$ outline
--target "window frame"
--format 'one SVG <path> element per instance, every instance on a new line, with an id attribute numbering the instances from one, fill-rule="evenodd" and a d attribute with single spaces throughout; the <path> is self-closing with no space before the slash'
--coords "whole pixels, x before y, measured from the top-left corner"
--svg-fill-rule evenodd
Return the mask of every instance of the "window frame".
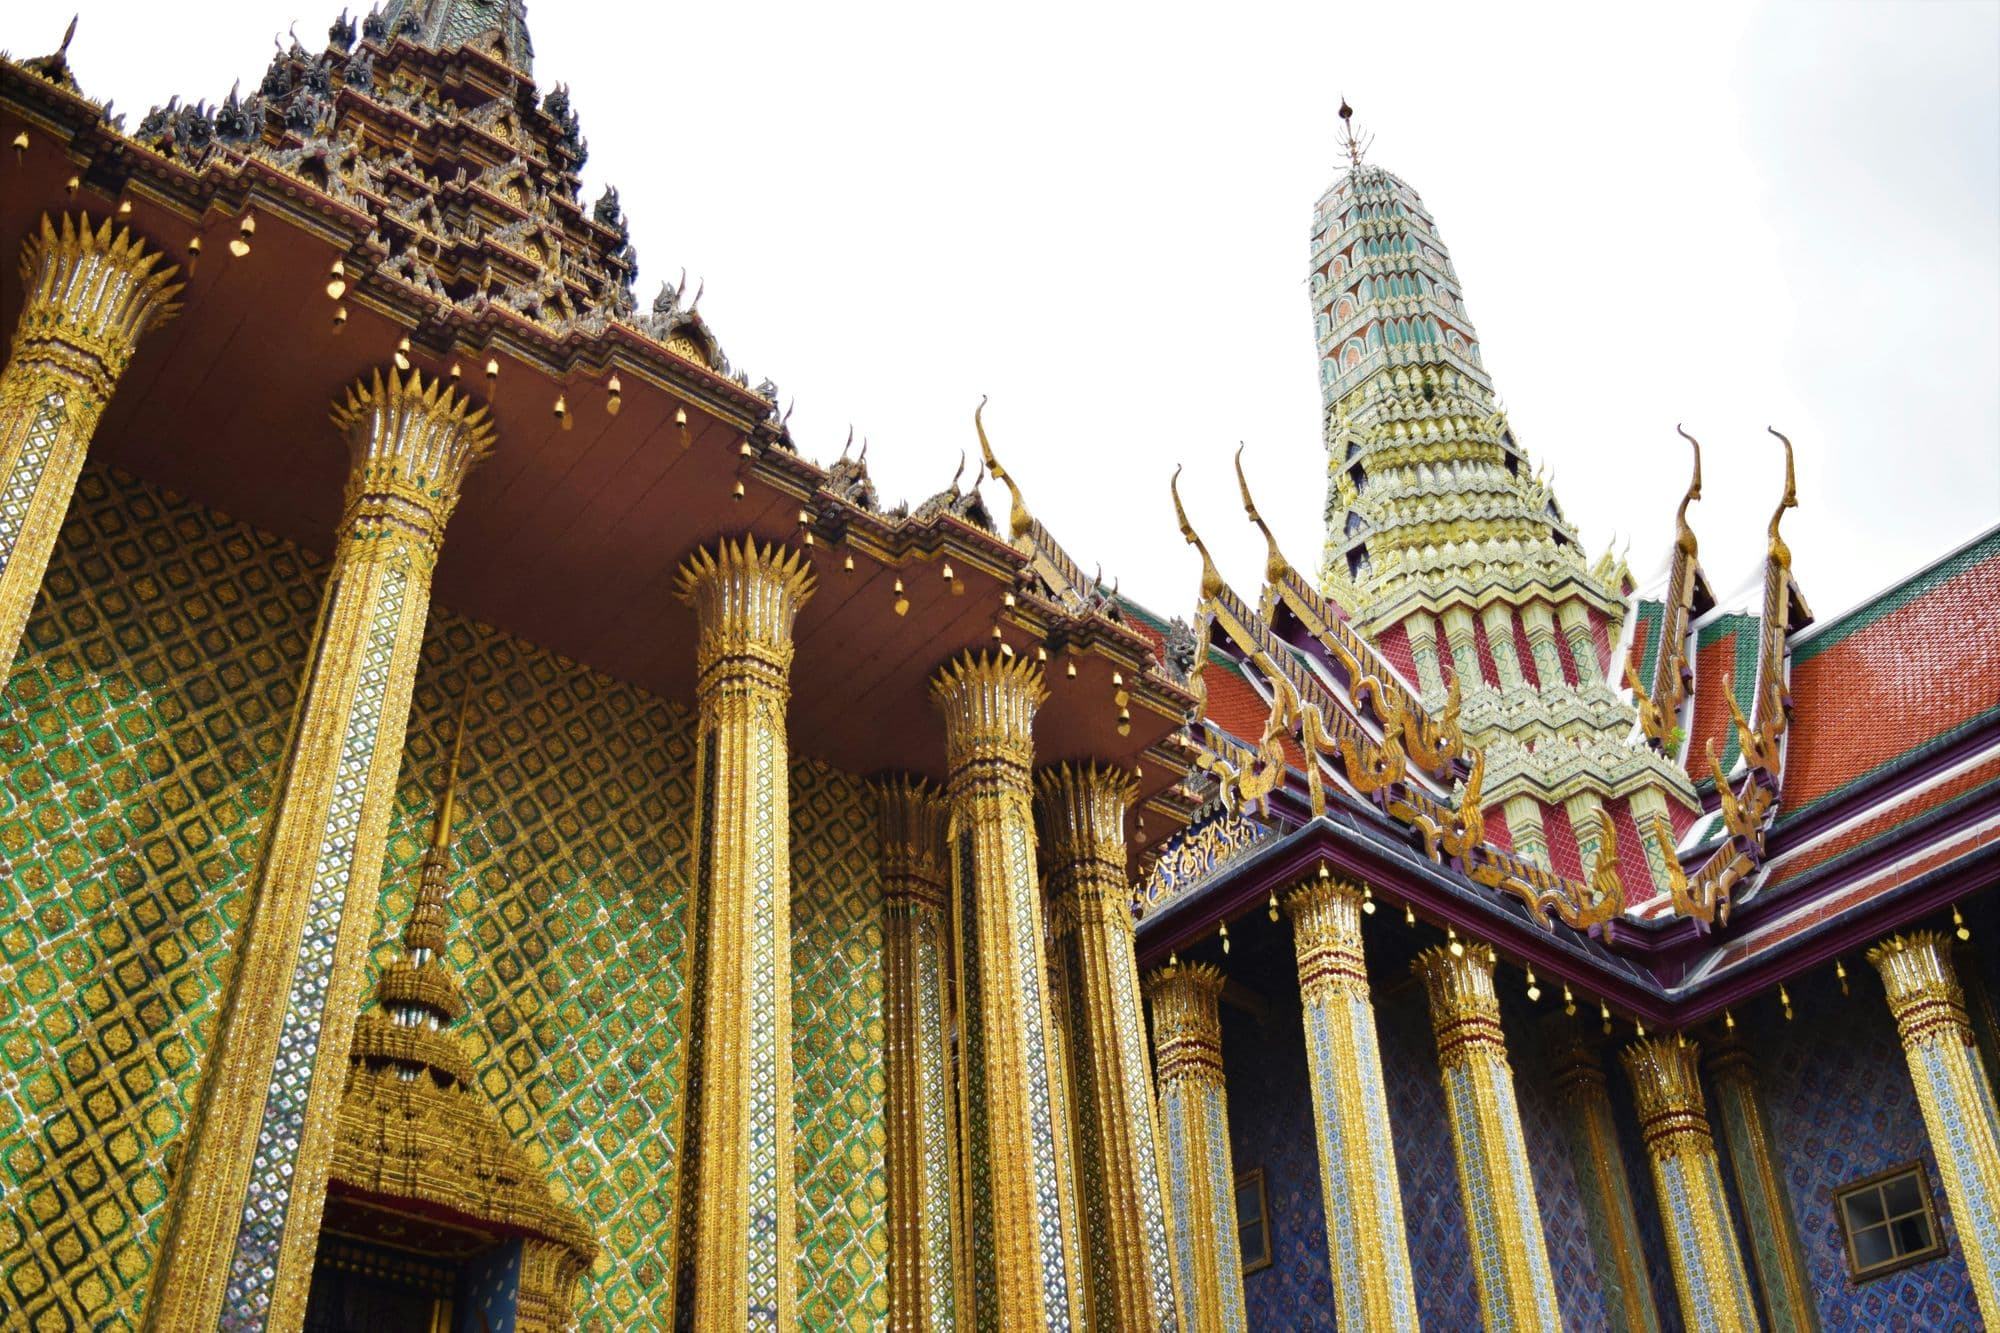
<path id="1" fill-rule="evenodd" d="M 1244 1277 L 1274 1266 L 1274 1250 L 1269 1211 L 1265 1167 L 1259 1166 L 1238 1174 L 1234 1183 L 1234 1190 L 1239 1196 L 1246 1184 L 1255 1182 L 1258 1211 L 1257 1218 L 1263 1238 L 1263 1256 L 1258 1262 L 1241 1264 Z M 1239 1211 L 1237 1222 L 1237 1251 L 1241 1255 L 1243 1232 L 1243 1219 Z"/>
<path id="2" fill-rule="evenodd" d="M 1833 1192 L 1833 1203 L 1847 1261 L 1849 1282 L 1859 1285 L 1915 1265 L 1945 1256 L 1949 1251 L 1931 1189 L 1928 1169 L 1922 1158 L 1898 1164 L 1835 1188 Z M 1853 1228 L 1849 1220 L 1847 1201 L 1853 1195 L 1871 1189 L 1878 1190 L 1890 1180 L 1912 1175 L 1917 1183 L 1919 1200 L 1932 1242 L 1927 1248 L 1906 1253 L 1864 1268 L 1856 1253 Z"/>

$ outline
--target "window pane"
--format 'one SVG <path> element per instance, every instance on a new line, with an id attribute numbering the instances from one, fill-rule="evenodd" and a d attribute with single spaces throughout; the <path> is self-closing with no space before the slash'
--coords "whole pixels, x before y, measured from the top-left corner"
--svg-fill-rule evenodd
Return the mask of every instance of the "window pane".
<path id="1" fill-rule="evenodd" d="M 1924 1215 L 1920 1212 L 1894 1222 L 1891 1227 L 1898 1256 L 1919 1252 L 1928 1249 L 1931 1244 L 1930 1230 Z"/>
<path id="2" fill-rule="evenodd" d="M 1917 1211 L 1921 1208 L 1921 1202 L 1918 1183 L 1914 1175 L 1904 1175 L 1884 1183 L 1883 1192 L 1886 1204 L 1887 1215 L 1892 1217 Z"/>
<path id="3" fill-rule="evenodd" d="M 1887 1226 L 1881 1226 L 1853 1232 L 1853 1245 L 1859 1267 L 1864 1269 L 1888 1262 L 1895 1257 Z"/>
<path id="4" fill-rule="evenodd" d="M 1241 1228 L 1240 1250 L 1242 1261 L 1246 1264 L 1264 1261 L 1268 1254 L 1268 1245 L 1262 1221 Z"/>
<path id="5" fill-rule="evenodd" d="M 1855 1230 L 1882 1222 L 1886 1215 L 1883 1210 L 1881 1194 L 1877 1188 L 1869 1187 L 1858 1191 L 1845 1197 L 1843 1202 L 1846 1209 L 1849 1228 Z"/>
<path id="6" fill-rule="evenodd" d="M 1255 1178 L 1239 1183 L 1236 1189 L 1236 1207 L 1239 1219 L 1254 1218 L 1259 1214 L 1259 1189 Z"/>

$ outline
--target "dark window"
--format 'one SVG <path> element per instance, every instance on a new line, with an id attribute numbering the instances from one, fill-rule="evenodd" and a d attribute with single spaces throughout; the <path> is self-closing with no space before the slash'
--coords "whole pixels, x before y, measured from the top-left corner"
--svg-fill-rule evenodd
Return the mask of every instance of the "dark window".
<path id="1" fill-rule="evenodd" d="M 1856 1281 L 1869 1279 L 1945 1253 L 1923 1166 L 1910 1162 L 1836 1191 L 1836 1203 L 1847 1247 L 1850 1270 Z"/>
<path id="2" fill-rule="evenodd" d="M 1239 1176 L 1236 1182 L 1236 1203 L 1242 1270 L 1245 1275 L 1270 1266 L 1272 1262 L 1264 1170 L 1260 1167 Z"/>

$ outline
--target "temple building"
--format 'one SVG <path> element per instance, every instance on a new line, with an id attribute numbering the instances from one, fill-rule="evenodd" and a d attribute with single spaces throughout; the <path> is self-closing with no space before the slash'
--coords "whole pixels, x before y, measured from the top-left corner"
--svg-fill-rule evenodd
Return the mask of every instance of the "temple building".
<path id="1" fill-rule="evenodd" d="M 1809 610 L 1781 526 L 1800 496 L 1784 436 L 1761 437 L 1787 470 L 1746 595 L 1720 599 L 1699 558 L 1700 466 L 1639 492 L 1682 495 L 1657 578 L 1590 556 L 1497 400 L 1446 244 L 1415 189 L 1370 160 L 1341 107 L 1349 163 L 1313 212 L 1309 281 L 1325 410 L 1326 536 L 1314 574 L 1292 565 L 1235 465 L 1244 516 L 1268 543 L 1263 587 L 1240 595 L 1211 560 L 1176 482 L 1167 500 L 1202 569 L 1191 611 L 1140 607 L 1078 568 L 968 404 L 984 470 L 913 504 L 880 497 L 863 454 L 814 463 L 781 414 L 777 384 L 733 367 L 683 278 L 645 304 L 617 191 L 582 200 L 586 140 L 566 87 L 538 88 L 522 0 L 396 0 L 278 52 L 251 90 L 113 116 L 66 54 L 0 59 L 0 248 L 20 277 L 0 288 L 0 647 L 11 661 L 0 716 L 0 1328 L 528 1333 L 562 1330 L 1976 1329 L 2000 1303 L 2000 1116 L 1994 1108 L 2000 840 L 2000 528 L 1827 620 Z"/>

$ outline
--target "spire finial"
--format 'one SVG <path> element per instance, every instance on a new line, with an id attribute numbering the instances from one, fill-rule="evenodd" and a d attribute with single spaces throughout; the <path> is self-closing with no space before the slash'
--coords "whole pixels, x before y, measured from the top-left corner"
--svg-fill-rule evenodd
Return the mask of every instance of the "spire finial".
<path id="1" fill-rule="evenodd" d="M 1780 521 L 1785 510 L 1798 505 L 1792 444 L 1788 437 L 1773 427 L 1767 427 L 1768 432 L 1780 440 L 1785 452 L 1785 487 L 1781 499 L 1770 520 L 1768 530 L 1768 547 L 1770 560 L 1789 568 L 1790 564 L 1790 550 L 1779 534 Z"/>
<path id="2" fill-rule="evenodd" d="M 1372 144 L 1373 135 L 1357 135 L 1353 122 L 1354 111 L 1343 95 L 1340 104 L 1338 113 L 1342 123 L 1342 144 L 1348 155 L 1351 167 L 1358 167 L 1362 162 L 1366 152 Z"/>
<path id="3" fill-rule="evenodd" d="M 432 841 L 432 848 L 443 851 L 448 847 L 456 794 L 462 748 L 471 699 L 469 688 L 462 698 L 455 724 L 454 738 L 444 785 L 437 808 Z"/>

